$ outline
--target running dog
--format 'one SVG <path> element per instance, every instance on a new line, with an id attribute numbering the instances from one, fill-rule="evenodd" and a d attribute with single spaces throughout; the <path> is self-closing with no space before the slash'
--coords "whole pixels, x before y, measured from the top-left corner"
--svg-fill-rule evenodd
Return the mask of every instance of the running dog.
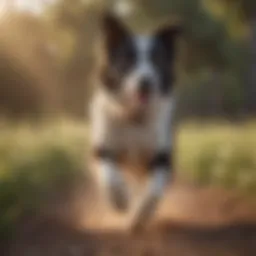
<path id="1" fill-rule="evenodd" d="M 103 56 L 97 77 L 97 88 L 92 99 L 90 110 L 90 118 L 93 153 L 96 160 L 100 176 L 100 186 L 105 195 L 117 210 L 124 211 L 129 208 L 130 198 L 127 183 L 120 166 L 123 154 L 132 164 L 135 157 L 147 159 L 144 163 L 147 179 L 146 186 L 131 215 L 131 227 L 136 228 L 146 221 L 154 212 L 161 198 L 168 183 L 172 177 L 173 160 L 173 134 L 171 126 L 175 99 L 174 94 L 174 84 L 175 80 L 174 63 L 177 50 L 175 44 L 176 40 L 180 34 L 182 28 L 175 26 L 163 26 L 151 34 L 135 34 L 115 15 L 108 12 L 103 16 L 101 29 L 103 46 Z"/>

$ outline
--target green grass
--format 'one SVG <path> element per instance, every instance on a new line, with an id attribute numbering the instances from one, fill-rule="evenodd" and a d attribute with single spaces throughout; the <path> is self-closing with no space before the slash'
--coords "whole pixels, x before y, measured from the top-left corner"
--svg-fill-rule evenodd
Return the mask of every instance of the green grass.
<path id="1" fill-rule="evenodd" d="M 249 123 L 237 125 L 232 125 L 223 123 L 225 124 L 186 125 L 179 131 L 178 138 L 177 169 L 179 170 L 182 177 L 190 179 L 197 184 L 208 185 L 218 185 L 230 188 L 240 189 L 246 192 L 256 192 L 256 123 Z"/>
<path id="2" fill-rule="evenodd" d="M 0 236 L 5 236 L 15 222 L 15 220 L 25 212 L 33 210 L 42 203 L 43 199 L 47 197 L 52 190 L 59 186 L 59 187 L 71 182 L 81 173 L 85 160 L 83 157 L 86 153 L 86 127 L 78 124 L 74 125 L 65 122 L 61 122 L 57 124 L 46 125 L 39 127 L 34 127 L 24 124 L 18 126 L 2 125 L 0 137 L 0 207 L 1 211 L 0 220 Z"/>
<path id="3" fill-rule="evenodd" d="M 77 124 L 70 122 L 59 122 L 55 124 L 47 124 L 35 127 L 27 124 L 14 125 L 0 124 L 1 133 L 0 138 L 0 207 L 1 211 L 0 220 L 0 236 L 5 236 L 12 228 L 18 217 L 26 211 L 35 209 L 50 192 L 55 187 L 66 182 L 71 182 L 73 178 L 80 174 L 86 161 L 88 137 L 86 124 Z M 178 134 L 177 169 L 180 177 L 200 185 L 215 185 L 235 188 L 256 193 L 256 124 L 251 123 L 237 126 L 227 124 L 201 125 L 190 124 L 182 126 Z"/>

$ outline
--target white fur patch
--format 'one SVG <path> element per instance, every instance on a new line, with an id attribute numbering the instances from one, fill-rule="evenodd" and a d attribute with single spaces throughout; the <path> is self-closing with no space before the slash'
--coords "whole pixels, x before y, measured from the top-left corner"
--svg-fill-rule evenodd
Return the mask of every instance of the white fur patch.
<path id="1" fill-rule="evenodd" d="M 150 178 L 149 191 L 148 193 L 154 197 L 161 197 L 169 178 L 169 171 L 162 167 L 154 171 L 154 173 L 152 177 Z"/>
<path id="2" fill-rule="evenodd" d="M 149 111 L 148 119 L 143 125 L 128 125 L 122 121 L 113 109 L 110 101 L 109 104 L 106 99 L 99 96 L 95 100 L 91 110 L 91 128 L 92 134 L 91 139 L 94 147 L 100 147 L 103 145 L 108 148 L 119 151 L 120 150 L 125 150 L 130 155 L 138 155 L 139 152 L 155 152 L 164 150 L 168 150 L 171 148 L 172 140 L 171 121 L 173 108 L 173 99 L 170 97 L 159 97 L 153 104 L 149 106 L 148 112 Z"/>
<path id="3" fill-rule="evenodd" d="M 119 177 L 118 172 L 116 169 L 116 167 L 112 161 L 105 160 L 101 160 L 100 163 L 100 181 L 103 187 L 110 187 L 114 185 L 112 184 L 117 184 L 117 183 L 121 182 L 121 178 Z"/>
<path id="4" fill-rule="evenodd" d="M 103 189 L 104 195 L 108 197 L 117 208 L 122 210 L 126 210 L 128 206 L 128 201 L 129 197 L 128 193 L 128 189 L 122 176 L 120 171 L 116 167 L 115 163 L 109 160 L 101 160 L 100 163 L 100 184 Z"/>
<path id="5" fill-rule="evenodd" d="M 157 136 L 156 141 L 156 146 L 159 151 L 171 150 L 170 149 L 170 147 L 172 143 L 172 127 L 171 129 L 172 124 L 172 120 L 174 103 L 172 98 L 171 97 L 167 97 L 160 100 L 159 105 L 159 110 L 158 114 L 156 118 L 157 119 L 155 123 L 156 127 L 156 132 Z"/>
<path id="6" fill-rule="evenodd" d="M 143 225 L 152 217 L 156 210 L 159 202 L 163 194 L 167 184 L 169 180 L 169 175 L 168 171 L 161 168 L 160 168 L 155 171 L 154 175 L 150 178 L 148 185 L 145 192 L 140 199 L 137 204 L 133 212 L 132 213 L 129 225 L 131 229 L 136 229 Z"/>
<path id="7" fill-rule="evenodd" d="M 136 36 L 133 38 L 136 52 L 137 60 L 135 66 L 127 77 L 125 82 L 126 86 L 126 90 L 130 92 L 131 93 L 135 93 L 138 88 L 139 84 L 139 82 L 143 79 L 147 79 L 151 81 L 152 81 L 152 85 L 155 86 L 152 90 L 156 90 L 159 83 L 159 79 L 158 74 L 150 58 L 151 50 L 153 43 L 154 38 L 150 36 L 143 36 L 139 35 L 141 36 Z"/>

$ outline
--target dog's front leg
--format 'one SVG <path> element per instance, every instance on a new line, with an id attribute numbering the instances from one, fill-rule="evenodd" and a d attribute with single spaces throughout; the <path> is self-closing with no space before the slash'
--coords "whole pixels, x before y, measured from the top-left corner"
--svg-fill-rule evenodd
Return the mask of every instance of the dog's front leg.
<path id="1" fill-rule="evenodd" d="M 117 162 L 117 158 L 114 153 L 108 150 L 102 148 L 97 150 L 97 161 L 99 169 L 100 183 L 101 188 L 104 196 L 106 196 L 115 208 L 120 211 L 124 211 L 128 209 L 128 190 L 124 180 L 121 172 L 118 168 Z"/>
<path id="2" fill-rule="evenodd" d="M 156 147 L 155 154 L 149 166 L 149 178 L 145 192 L 140 199 L 133 212 L 132 213 L 130 223 L 130 228 L 133 230 L 139 229 L 141 227 L 150 219 L 155 212 L 159 202 L 162 197 L 166 187 L 171 177 L 172 165 L 172 139 L 171 122 L 172 106 L 170 100 L 166 100 L 166 101 L 162 103 L 163 105 L 158 117 L 158 122 L 156 122 Z"/>
<path id="3" fill-rule="evenodd" d="M 154 158 L 153 163 L 151 169 L 150 167 L 151 174 L 147 183 L 147 186 L 142 197 L 140 197 L 138 202 L 132 214 L 130 222 L 130 230 L 136 230 L 143 226 L 152 217 L 156 210 L 160 200 L 162 197 L 168 182 L 171 176 L 170 175 L 171 160 L 169 152 L 159 152 Z"/>

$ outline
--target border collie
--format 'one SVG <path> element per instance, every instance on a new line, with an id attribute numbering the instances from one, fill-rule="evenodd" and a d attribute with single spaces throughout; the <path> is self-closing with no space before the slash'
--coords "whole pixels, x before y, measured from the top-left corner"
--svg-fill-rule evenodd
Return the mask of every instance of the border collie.
<path id="1" fill-rule="evenodd" d="M 177 38 L 180 33 L 180 27 L 167 26 L 157 29 L 153 34 L 133 34 L 123 22 L 114 14 L 108 13 L 103 16 L 101 31 L 104 57 L 97 75 L 98 81 L 98 86 L 91 102 L 90 115 L 91 133 L 93 152 L 97 164 L 101 189 L 115 208 L 120 211 L 128 211 L 130 204 L 130 196 L 127 181 L 121 166 L 123 159 L 127 159 L 131 166 L 135 163 L 135 159 L 144 160 L 143 164 L 146 176 L 146 186 L 141 193 L 132 213 L 129 224 L 132 229 L 140 226 L 151 217 L 155 210 L 171 177 L 172 171 L 172 134 L 171 123 L 174 104 L 174 92 L 173 87 L 175 80 L 174 65 L 176 49 L 175 44 Z"/>

